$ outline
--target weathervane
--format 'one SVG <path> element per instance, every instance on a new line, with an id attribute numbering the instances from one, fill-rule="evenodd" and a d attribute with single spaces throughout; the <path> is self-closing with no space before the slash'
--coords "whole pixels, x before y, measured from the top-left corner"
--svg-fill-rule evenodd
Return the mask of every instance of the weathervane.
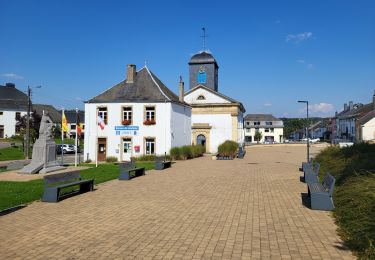
<path id="1" fill-rule="evenodd" d="M 206 39 L 208 36 L 206 33 L 206 28 L 204 27 L 202 28 L 203 32 L 203 35 L 201 36 L 203 39 L 203 49 L 205 52 L 206 48 Z"/>

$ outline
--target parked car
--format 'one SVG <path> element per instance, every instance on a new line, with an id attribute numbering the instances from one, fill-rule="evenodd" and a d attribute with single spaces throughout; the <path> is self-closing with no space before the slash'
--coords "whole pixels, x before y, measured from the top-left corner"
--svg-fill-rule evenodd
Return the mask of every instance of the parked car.
<path id="1" fill-rule="evenodd" d="M 57 154 L 61 154 L 63 152 L 65 154 L 71 153 L 75 153 L 75 147 L 74 145 L 64 144 L 58 144 L 60 145 L 56 145 L 56 150 Z"/>

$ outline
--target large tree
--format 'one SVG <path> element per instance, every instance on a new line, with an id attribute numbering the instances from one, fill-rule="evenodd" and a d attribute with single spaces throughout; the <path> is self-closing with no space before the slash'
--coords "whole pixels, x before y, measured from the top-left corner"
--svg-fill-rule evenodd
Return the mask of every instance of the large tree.
<path id="1" fill-rule="evenodd" d="M 30 143 L 34 143 L 35 141 L 39 136 L 39 130 L 40 126 L 41 118 L 34 110 L 31 114 L 30 112 Z M 19 136 L 23 137 L 26 133 L 27 121 L 27 115 L 24 115 L 24 116 L 18 119 L 16 124 L 19 129 L 21 135 Z"/>
<path id="2" fill-rule="evenodd" d="M 254 140 L 257 141 L 258 144 L 259 142 L 260 141 L 262 137 L 262 133 L 260 131 L 256 131 L 254 136 Z"/>

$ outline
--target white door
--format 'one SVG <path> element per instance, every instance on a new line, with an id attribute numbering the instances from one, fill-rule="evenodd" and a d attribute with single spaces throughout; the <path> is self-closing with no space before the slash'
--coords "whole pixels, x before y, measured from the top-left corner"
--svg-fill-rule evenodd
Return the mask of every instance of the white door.
<path id="1" fill-rule="evenodd" d="M 122 156 L 122 160 L 125 161 L 131 161 L 132 144 L 131 139 L 123 139 L 123 148 L 122 152 L 123 152 Z"/>

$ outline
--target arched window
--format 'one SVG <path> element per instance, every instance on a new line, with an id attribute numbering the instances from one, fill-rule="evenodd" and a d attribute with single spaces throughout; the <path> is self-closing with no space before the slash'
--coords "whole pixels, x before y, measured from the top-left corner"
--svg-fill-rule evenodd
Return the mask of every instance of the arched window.
<path id="1" fill-rule="evenodd" d="M 197 100 L 205 100 L 205 97 L 203 95 L 199 95 L 197 98 Z"/>

